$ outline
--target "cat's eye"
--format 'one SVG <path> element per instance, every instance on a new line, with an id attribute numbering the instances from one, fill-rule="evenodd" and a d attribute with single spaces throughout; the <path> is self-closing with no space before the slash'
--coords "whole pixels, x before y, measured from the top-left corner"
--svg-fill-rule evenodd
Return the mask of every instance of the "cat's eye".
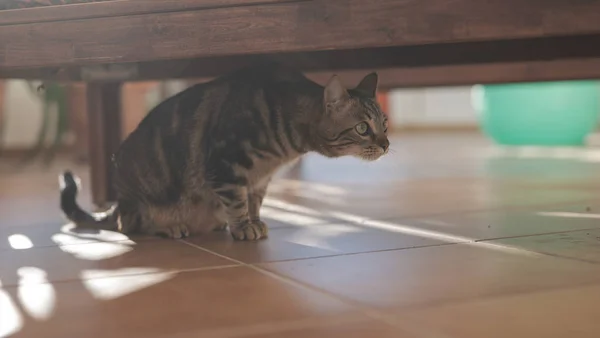
<path id="1" fill-rule="evenodd" d="M 367 123 L 365 122 L 361 122 L 355 126 L 356 131 L 361 135 L 366 135 L 369 129 L 369 127 Z"/>
<path id="2" fill-rule="evenodd" d="M 388 120 L 386 119 L 383 124 L 384 128 L 384 133 L 387 133 L 388 129 Z"/>

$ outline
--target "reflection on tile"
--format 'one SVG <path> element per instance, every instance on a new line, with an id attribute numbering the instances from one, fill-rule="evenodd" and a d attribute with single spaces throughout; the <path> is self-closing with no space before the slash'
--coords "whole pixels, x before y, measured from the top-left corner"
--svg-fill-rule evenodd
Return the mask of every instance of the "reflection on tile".
<path id="1" fill-rule="evenodd" d="M 276 338 L 280 337 L 293 338 L 332 337 L 333 338 L 364 338 L 368 337 L 387 338 L 417 338 L 422 336 L 407 332 L 401 328 L 390 326 L 385 323 L 366 318 L 346 316 L 340 320 L 332 319 L 322 322 L 317 325 L 313 324 L 298 325 L 298 328 L 267 333 L 248 334 L 242 336 L 248 338 Z"/>
<path id="2" fill-rule="evenodd" d="M 590 230 L 576 231 L 564 233 L 552 234 L 533 236 L 504 239 L 493 242 L 496 243 L 514 246 L 537 252 L 564 257 L 572 258 L 590 262 L 600 263 L 600 229 L 595 230 Z"/>
<path id="3" fill-rule="evenodd" d="M 486 140 L 475 134 L 412 134 L 392 138 L 392 147 L 396 148 L 394 152 L 376 163 L 363 163 L 351 158 L 344 158 L 333 161 L 316 156 L 309 156 L 293 174 L 285 176 L 287 180 L 274 190 L 272 196 L 276 198 L 322 210 L 333 209 L 356 213 L 368 218 L 413 217 L 452 212 L 507 208 L 519 208 L 573 203 L 580 201 L 597 199 L 597 191 L 600 187 L 596 182 L 599 175 L 596 161 L 591 159 L 598 152 L 593 149 L 550 149 L 546 148 L 510 149 L 505 150 L 492 147 Z"/>
<path id="4" fill-rule="evenodd" d="M 481 179 L 445 179 L 438 179 L 392 182 L 386 186 L 381 186 L 374 189 L 368 185 L 356 186 L 349 190 L 347 195 L 335 201 L 309 197 L 275 193 L 269 194 L 272 198 L 306 206 L 310 208 L 326 212 L 330 210 L 337 210 L 355 214 L 368 218 L 380 219 L 396 217 L 411 217 L 436 213 L 441 213 L 492 208 L 497 206 L 482 198 L 488 189 L 486 181 Z M 327 196 L 321 193 L 321 197 Z"/>
<path id="5" fill-rule="evenodd" d="M 587 211 L 590 205 L 596 206 L 597 204 L 584 203 L 568 206 L 551 206 L 520 210 L 499 210 L 478 212 L 445 214 L 398 221 L 407 223 L 416 227 L 463 236 L 479 240 L 531 235 L 585 229 L 600 228 L 600 223 L 595 213 Z"/>
<path id="6" fill-rule="evenodd" d="M 318 225 L 330 222 L 334 219 L 318 212 L 311 212 L 307 213 L 273 207 L 265 204 L 261 209 L 261 218 L 268 224 L 270 229 L 286 228 L 298 226 L 305 226 Z"/>
<path id="7" fill-rule="evenodd" d="M 279 229 L 274 229 L 270 231 L 268 239 L 254 243 L 250 242 L 234 242 L 228 233 L 215 234 L 205 237 L 190 238 L 188 241 L 218 253 L 246 263 L 256 263 L 298 259 L 354 253 L 419 247 L 443 244 L 447 243 L 438 240 L 408 235 L 399 232 L 383 231 L 363 225 L 340 223 L 342 224 L 327 224 Z"/>
<path id="8" fill-rule="evenodd" d="M 287 229 L 270 230 L 268 239 L 255 242 L 240 242 L 234 241 L 228 232 L 214 233 L 200 237 L 193 237 L 185 240 L 189 242 L 230 258 L 247 263 L 254 263 L 270 261 L 286 260 L 325 256 L 336 254 L 336 252 L 327 249 L 309 245 L 288 242 L 280 238 L 280 233 L 286 233 Z"/>
<path id="9" fill-rule="evenodd" d="M 437 337 L 487 338 L 522 337 L 558 338 L 569 337 L 596 338 L 600 330 L 598 323 L 598 316 L 600 312 L 600 286 L 593 286 L 568 288 L 539 292 L 535 290 L 526 293 L 475 300 L 461 303 L 453 303 L 421 310 L 403 311 L 398 314 L 398 318 L 418 326 L 428 327 L 430 332 L 435 332 Z"/>
<path id="10" fill-rule="evenodd" d="M 326 296 L 285 284 L 265 275 L 246 268 L 228 268 L 219 270 L 180 273 L 151 280 L 149 275 L 113 277 L 90 286 L 90 281 L 83 283 L 76 281 L 54 284 L 55 302 L 47 306 L 52 308 L 52 315 L 48 321 L 30 321 L 24 313 L 20 315 L 26 322 L 13 337 L 214 337 L 239 336 L 247 327 L 250 332 L 258 326 L 267 327 L 287 322 L 317 320 L 331 316 L 354 315 L 354 310 Z M 114 293 L 119 287 L 126 287 L 128 291 L 119 293 L 117 297 L 96 299 L 97 294 Z M 3 290 L 10 299 L 18 299 L 18 290 L 12 286 Z M 0 332 L 5 331 L 14 324 L 13 320 L 0 320 Z M 145 278 L 143 282 L 137 282 L 141 278 Z"/>
<path id="11" fill-rule="evenodd" d="M 73 244 L 54 247 L 35 248 L 26 250 L 11 250 L 3 251 L 0 255 L 0 277 L 4 286 L 19 284 L 23 281 L 23 268 L 34 267 L 46 272 L 48 281 L 61 281 L 82 278 L 85 270 L 98 270 L 108 276 L 127 274 L 130 268 L 142 268 L 157 269 L 161 271 L 169 271 L 202 268 L 232 264 L 231 262 L 175 241 L 169 240 L 144 241 L 137 243 L 129 240 L 114 242 L 99 242 L 84 244 Z M 97 274 L 96 278 L 102 276 Z"/>
<path id="12" fill-rule="evenodd" d="M 374 307 L 396 307 L 443 303 L 480 297 L 547 289 L 600 281 L 600 270 L 592 264 L 582 263 L 543 256 L 535 257 L 512 251 L 505 252 L 467 245 L 450 245 L 395 251 L 391 251 L 273 263 L 268 263 L 263 266 L 274 272 L 290 277 L 340 296 Z"/>

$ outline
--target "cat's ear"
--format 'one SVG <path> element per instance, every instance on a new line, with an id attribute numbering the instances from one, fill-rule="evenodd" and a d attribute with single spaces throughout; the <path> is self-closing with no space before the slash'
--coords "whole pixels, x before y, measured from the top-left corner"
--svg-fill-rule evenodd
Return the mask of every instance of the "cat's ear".
<path id="1" fill-rule="evenodd" d="M 325 103 L 334 103 L 349 97 L 349 95 L 347 91 L 342 84 L 337 75 L 333 75 L 326 86 L 324 90 L 324 95 Z"/>
<path id="2" fill-rule="evenodd" d="M 372 72 L 364 77 L 355 89 L 355 90 L 359 91 L 372 98 L 375 98 L 378 84 L 378 75 L 376 72 Z"/>

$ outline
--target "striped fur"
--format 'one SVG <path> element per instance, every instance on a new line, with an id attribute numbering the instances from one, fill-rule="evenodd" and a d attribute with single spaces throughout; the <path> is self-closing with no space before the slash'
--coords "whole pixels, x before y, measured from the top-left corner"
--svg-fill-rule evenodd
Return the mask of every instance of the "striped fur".
<path id="1" fill-rule="evenodd" d="M 278 168 L 310 151 L 315 151 L 329 157 L 351 155 L 367 160 L 375 160 L 386 153 L 389 143 L 386 135 L 387 121 L 374 99 L 378 75 L 370 74 L 354 89 L 346 90 L 335 76 L 325 88 L 305 78 L 301 73 L 272 64 L 242 70 L 210 82 L 194 86 L 166 100 L 151 111 L 138 127 L 123 143 L 114 157 L 116 189 L 118 193 L 118 207 L 111 213 L 92 215 L 85 212 L 75 202 L 77 185 L 71 173 L 65 173 L 62 178 L 61 203 L 65 215 L 80 227 L 99 227 L 123 231 L 165 235 L 174 239 L 212 230 L 223 230 L 228 225 L 232 236 L 238 240 L 255 240 L 267 237 L 268 228 L 260 219 L 260 208 L 271 177 Z M 360 123 L 366 123 L 369 131 L 360 135 L 358 131 L 366 127 Z"/>

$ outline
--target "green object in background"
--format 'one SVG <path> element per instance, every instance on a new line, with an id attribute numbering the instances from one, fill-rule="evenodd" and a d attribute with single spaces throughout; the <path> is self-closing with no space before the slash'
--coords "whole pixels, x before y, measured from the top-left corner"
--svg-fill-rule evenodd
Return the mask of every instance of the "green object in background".
<path id="1" fill-rule="evenodd" d="M 588 134 L 594 130 L 597 126 L 600 109 L 600 87 L 596 81 L 570 81 L 568 82 L 553 82 L 514 84 L 490 85 L 481 86 L 479 92 L 474 94 L 478 100 L 474 102 L 481 114 L 482 127 L 485 133 L 498 143 L 506 145 L 529 145 L 566 146 L 583 145 Z"/>

